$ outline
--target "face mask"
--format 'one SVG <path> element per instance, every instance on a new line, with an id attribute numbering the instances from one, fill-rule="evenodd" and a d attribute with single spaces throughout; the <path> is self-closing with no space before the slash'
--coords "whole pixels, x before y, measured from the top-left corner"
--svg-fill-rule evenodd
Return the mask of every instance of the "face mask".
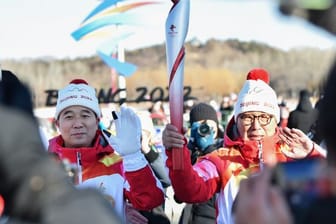
<path id="1" fill-rule="evenodd" d="M 202 123 L 194 122 L 192 125 L 191 129 L 190 140 L 196 147 L 202 151 L 203 151 L 209 146 L 213 144 L 214 144 L 214 130 L 205 122 Z"/>

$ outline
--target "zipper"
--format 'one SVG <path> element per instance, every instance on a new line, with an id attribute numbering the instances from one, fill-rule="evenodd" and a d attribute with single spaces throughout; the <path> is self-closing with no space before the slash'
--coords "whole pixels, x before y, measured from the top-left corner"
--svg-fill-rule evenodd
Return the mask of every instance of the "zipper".
<path id="1" fill-rule="evenodd" d="M 258 154 L 259 162 L 260 170 L 263 170 L 264 166 L 263 154 L 262 145 L 261 141 L 258 141 Z"/>
<path id="2" fill-rule="evenodd" d="M 82 167 L 81 154 L 80 152 L 76 152 L 77 162 L 77 184 L 81 184 L 82 182 Z"/>

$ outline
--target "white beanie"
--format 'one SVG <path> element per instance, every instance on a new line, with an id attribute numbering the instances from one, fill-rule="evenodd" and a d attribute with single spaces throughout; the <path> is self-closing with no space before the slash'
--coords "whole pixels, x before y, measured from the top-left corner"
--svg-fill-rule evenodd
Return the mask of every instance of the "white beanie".
<path id="1" fill-rule="evenodd" d="M 97 97 L 96 96 L 95 90 L 93 87 L 89 86 L 87 82 L 85 80 L 79 79 L 75 79 L 71 81 L 69 85 L 62 89 L 58 91 L 58 96 L 56 108 L 55 117 L 57 119 L 62 110 L 70 106 L 83 106 L 88 108 L 95 112 L 95 113 L 99 119 L 101 117 L 101 113 Z"/>
<path id="2" fill-rule="evenodd" d="M 268 72 L 263 69 L 256 68 L 252 70 L 248 73 L 247 78 L 243 87 L 240 92 L 236 103 L 234 107 L 234 118 L 237 122 L 238 115 L 245 112 L 252 111 L 258 111 L 267 113 L 274 116 L 278 124 L 280 120 L 280 109 L 278 105 L 277 97 L 275 91 L 268 85 L 269 81 L 269 76 Z"/>

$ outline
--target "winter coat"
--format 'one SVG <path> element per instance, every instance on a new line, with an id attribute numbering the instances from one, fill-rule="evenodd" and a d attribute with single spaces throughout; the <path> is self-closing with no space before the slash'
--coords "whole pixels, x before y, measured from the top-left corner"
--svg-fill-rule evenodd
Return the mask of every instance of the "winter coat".
<path id="1" fill-rule="evenodd" d="M 142 210 L 150 210 L 163 203 L 163 191 L 160 183 L 153 175 L 151 168 L 147 166 L 139 170 L 131 172 L 124 172 L 122 159 L 108 143 L 98 129 L 94 142 L 93 147 L 69 148 L 64 147 L 64 142 L 62 136 L 60 135 L 50 140 L 48 151 L 57 154 L 61 160 L 66 160 L 76 167 L 78 179 L 76 184 L 78 188 L 83 188 L 92 187 L 98 189 L 102 192 L 115 208 L 118 214 L 125 220 L 125 199 L 129 200 L 135 209 Z"/>
<path id="2" fill-rule="evenodd" d="M 215 222 L 216 218 L 216 208 L 215 210 L 216 202 L 216 195 L 215 195 L 207 201 L 202 203 L 188 204 L 186 204 L 184 208 L 180 217 L 179 224 L 212 224 Z M 191 147 L 192 145 L 191 144 L 188 146 L 191 153 L 191 160 L 192 164 L 195 164 L 199 158 L 214 151 L 218 148 L 222 147 L 223 145 L 223 139 L 219 138 L 217 138 L 215 144 L 214 144 L 210 146 L 203 152 L 204 151 L 200 151 L 195 147 Z"/>
<path id="3" fill-rule="evenodd" d="M 298 105 L 296 109 L 290 112 L 288 119 L 287 127 L 300 129 L 302 131 L 306 134 L 309 132 L 312 127 L 312 125 L 316 122 L 318 115 L 318 110 L 314 109 L 308 95 L 304 95 L 300 97 L 300 99 Z"/>
<path id="4" fill-rule="evenodd" d="M 228 126 L 227 131 L 224 137 L 224 147 L 204 156 L 193 167 L 191 164 L 189 151 L 185 145 L 183 150 L 184 156 L 184 170 L 174 170 L 172 166 L 172 151 L 167 149 L 166 151 L 168 158 L 166 163 L 169 168 L 169 174 L 175 193 L 176 198 L 180 201 L 188 203 L 200 203 L 209 200 L 213 195 L 217 194 L 217 212 L 216 223 L 221 224 L 233 223 L 233 219 L 231 214 L 232 204 L 235 198 L 239 188 L 239 184 L 241 180 L 246 178 L 250 175 L 260 171 L 264 163 L 275 162 L 284 162 L 294 160 L 285 156 L 282 151 L 287 150 L 291 150 L 288 145 L 281 141 L 278 135 L 278 131 L 274 136 L 266 137 L 261 142 L 251 141 L 243 141 L 241 138 L 233 139 L 229 132 L 233 130 L 234 122 L 232 118 Z M 315 157 L 321 157 L 319 152 L 315 150 L 308 156 Z"/>
<path id="5" fill-rule="evenodd" d="M 207 201 L 202 203 L 190 204 L 186 204 L 182 212 L 179 222 L 179 224 L 211 224 L 215 223 L 216 217 L 216 207 L 215 209 L 216 201 L 216 197 L 215 195 Z"/>

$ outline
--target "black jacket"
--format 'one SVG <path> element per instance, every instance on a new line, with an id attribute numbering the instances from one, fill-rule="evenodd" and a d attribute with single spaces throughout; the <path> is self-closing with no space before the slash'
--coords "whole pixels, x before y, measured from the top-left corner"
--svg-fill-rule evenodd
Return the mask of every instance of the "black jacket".
<path id="1" fill-rule="evenodd" d="M 318 112 L 315 108 L 314 110 L 312 103 L 310 102 L 309 95 L 307 94 L 300 94 L 300 97 L 298 105 L 296 109 L 289 114 L 288 122 L 287 127 L 300 129 L 302 131 L 306 134 L 308 133 L 312 126 L 315 122 L 317 120 Z"/>
<path id="2" fill-rule="evenodd" d="M 216 223 L 216 210 L 215 206 L 216 202 L 216 196 L 215 194 L 212 198 L 207 201 L 202 203 L 192 204 L 186 204 L 182 212 L 179 222 L 179 224 L 212 224 Z M 218 148 L 223 146 L 223 139 L 219 138 L 217 138 L 215 143 L 214 145 L 210 145 L 204 152 L 202 152 L 198 150 L 194 146 L 192 149 L 191 144 L 188 146 L 191 152 L 191 160 L 193 165 L 196 162 L 198 157 L 210 153 Z"/>

